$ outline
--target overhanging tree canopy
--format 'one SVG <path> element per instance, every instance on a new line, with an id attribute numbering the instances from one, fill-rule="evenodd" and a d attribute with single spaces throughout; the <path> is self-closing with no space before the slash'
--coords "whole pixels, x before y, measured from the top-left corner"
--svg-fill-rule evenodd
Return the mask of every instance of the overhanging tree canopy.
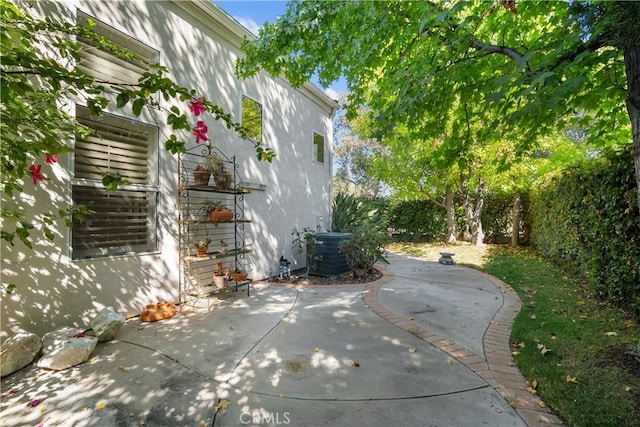
<path id="1" fill-rule="evenodd" d="M 294 84 L 301 84 L 317 72 L 322 84 L 327 84 L 344 75 L 348 83 L 353 114 L 359 105 L 365 104 L 375 112 L 377 130 L 383 134 L 401 123 L 423 140 L 435 140 L 445 133 L 451 116 L 459 113 L 462 100 L 489 105 L 484 131 L 487 136 L 504 138 L 516 144 L 518 153 L 530 153 L 539 137 L 566 127 L 568 122 L 578 122 L 589 129 L 588 136 L 602 145 L 633 149 L 639 202 L 640 196 L 640 2 L 592 2 L 575 4 L 566 2 L 353 2 L 296 1 L 290 4 L 286 14 L 275 22 L 264 26 L 257 40 L 244 42 L 246 57 L 238 62 L 238 73 L 243 76 L 252 75 L 262 68 L 274 75 L 284 75 Z"/>

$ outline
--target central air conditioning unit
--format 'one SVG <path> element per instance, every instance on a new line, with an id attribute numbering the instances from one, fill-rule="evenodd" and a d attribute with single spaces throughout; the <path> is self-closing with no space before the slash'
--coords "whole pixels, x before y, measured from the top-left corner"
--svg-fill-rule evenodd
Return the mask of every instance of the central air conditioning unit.
<path id="1" fill-rule="evenodd" d="M 315 257 L 317 259 L 311 261 L 310 274 L 321 276 L 336 276 L 350 271 L 345 255 L 340 250 L 340 243 L 346 241 L 351 237 L 351 233 L 332 232 L 314 233 Z"/>

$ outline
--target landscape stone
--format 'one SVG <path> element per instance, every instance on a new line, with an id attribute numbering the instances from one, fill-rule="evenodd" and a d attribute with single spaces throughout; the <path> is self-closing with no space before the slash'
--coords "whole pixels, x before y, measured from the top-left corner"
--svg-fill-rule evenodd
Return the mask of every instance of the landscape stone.
<path id="1" fill-rule="evenodd" d="M 28 332 L 20 332 L 6 340 L 0 347 L 0 376 L 6 376 L 26 366 L 31 363 L 42 348 L 42 343 L 41 339 L 38 335 Z"/>
<path id="2" fill-rule="evenodd" d="M 114 338 L 125 321 L 125 318 L 111 308 L 107 307 L 102 310 L 90 323 L 93 330 L 99 341 L 103 342 L 108 341 Z"/>
<path id="3" fill-rule="evenodd" d="M 83 331 L 76 328 L 68 327 L 64 327 L 48 333 L 43 338 L 43 355 L 37 363 L 37 367 L 55 370 L 63 370 L 86 361 L 98 342 L 98 338 L 84 335 Z"/>
<path id="4" fill-rule="evenodd" d="M 83 336 L 85 337 L 73 337 L 60 342 L 57 345 L 51 352 L 45 353 L 37 363 L 37 367 L 55 370 L 63 370 L 82 363 L 88 360 L 98 341 L 96 337 Z"/>
<path id="5" fill-rule="evenodd" d="M 42 339 L 42 350 L 44 354 L 49 353 L 53 351 L 59 344 L 79 334 L 83 334 L 83 330 L 77 328 L 65 326 L 52 331 L 45 334 Z"/>

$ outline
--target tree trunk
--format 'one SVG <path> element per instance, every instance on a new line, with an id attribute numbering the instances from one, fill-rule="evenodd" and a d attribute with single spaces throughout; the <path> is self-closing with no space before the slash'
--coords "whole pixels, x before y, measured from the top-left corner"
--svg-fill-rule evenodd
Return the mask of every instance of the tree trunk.
<path id="1" fill-rule="evenodd" d="M 521 200 L 520 193 L 516 191 L 514 195 L 512 211 L 512 227 L 511 246 L 518 246 L 519 244 L 520 221 L 521 205 Z"/>
<path id="2" fill-rule="evenodd" d="M 463 196 L 464 209 L 466 218 L 471 234 L 471 241 L 473 245 L 479 246 L 483 246 L 484 234 L 482 226 L 481 215 L 484 207 L 484 203 L 486 188 L 486 184 L 483 179 L 479 181 L 478 185 L 475 205 L 472 203 L 470 191 L 468 185 L 468 178 L 462 174 L 461 179 L 461 185 Z"/>
<path id="3" fill-rule="evenodd" d="M 625 65 L 626 69 L 628 97 L 626 101 L 627 110 L 630 118 L 632 130 L 633 142 L 633 153 L 638 204 L 640 210 L 640 47 L 633 47 L 624 52 Z"/>
<path id="4" fill-rule="evenodd" d="M 454 195 L 451 188 L 448 184 L 446 187 L 445 200 L 446 217 L 447 227 L 447 239 L 446 239 L 448 243 L 456 243 L 456 224 L 454 204 Z"/>

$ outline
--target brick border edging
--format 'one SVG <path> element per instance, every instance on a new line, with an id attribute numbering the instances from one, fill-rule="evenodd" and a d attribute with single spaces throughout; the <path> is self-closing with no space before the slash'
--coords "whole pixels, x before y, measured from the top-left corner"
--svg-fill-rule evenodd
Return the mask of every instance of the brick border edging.
<path id="1" fill-rule="evenodd" d="M 475 269 L 501 291 L 503 299 L 502 305 L 491 320 L 483 338 L 483 345 L 488 366 L 499 386 L 498 390 L 510 403 L 529 426 L 543 425 L 548 426 L 564 426 L 563 422 L 546 407 L 541 399 L 527 390 L 528 383 L 517 366 L 513 357 L 510 344 L 510 337 L 514 321 L 522 306 L 520 298 L 511 287 L 496 277 Z"/>
<path id="2" fill-rule="evenodd" d="M 376 281 L 364 284 L 362 295 L 365 305 L 382 318 L 430 343 L 457 360 L 481 377 L 492 387 L 501 394 L 518 413 L 528 426 L 564 426 L 558 417 L 552 414 L 549 408 L 545 407 L 540 398 L 526 390 L 527 382 L 515 363 L 510 347 L 510 336 L 515 316 L 521 310 L 521 303 L 517 294 L 504 282 L 486 273 L 475 269 L 500 290 L 503 300 L 501 306 L 492 318 L 483 336 L 483 346 L 485 357 L 483 358 L 447 339 L 428 330 L 412 320 L 407 319 L 387 309 L 376 297 L 381 286 L 393 279 L 394 275 L 386 269 L 377 267 L 383 274 L 382 278 Z"/>

